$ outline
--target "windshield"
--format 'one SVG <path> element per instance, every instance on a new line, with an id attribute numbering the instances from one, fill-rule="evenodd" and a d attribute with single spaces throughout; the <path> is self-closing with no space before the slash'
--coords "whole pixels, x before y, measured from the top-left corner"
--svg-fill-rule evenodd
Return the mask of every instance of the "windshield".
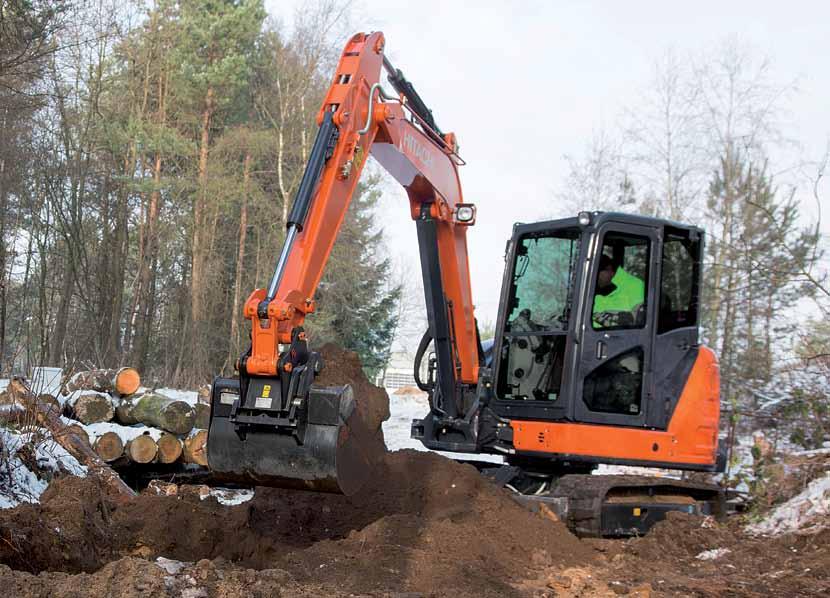
<path id="1" fill-rule="evenodd" d="M 566 345 L 566 336 L 571 310 L 572 289 L 579 250 L 579 230 L 566 229 L 525 235 L 520 238 L 517 245 L 504 334 L 500 351 L 501 361 L 498 377 L 498 397 L 507 400 L 543 401 L 555 405 L 559 399 Z"/>
<path id="2" fill-rule="evenodd" d="M 523 236 L 520 240 L 516 252 L 516 259 L 511 290 L 506 332 L 511 333 L 545 330 L 565 331 L 570 317 L 571 293 L 578 249 L 578 230 L 566 230 L 553 233 L 547 232 L 542 235 Z"/>

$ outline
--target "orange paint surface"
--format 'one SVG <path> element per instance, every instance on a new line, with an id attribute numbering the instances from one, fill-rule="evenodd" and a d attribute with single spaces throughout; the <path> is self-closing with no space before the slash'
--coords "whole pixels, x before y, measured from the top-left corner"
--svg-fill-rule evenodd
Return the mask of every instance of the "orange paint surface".
<path id="1" fill-rule="evenodd" d="M 624 460 L 664 462 L 683 464 L 712 465 L 716 462 L 718 426 L 720 411 L 719 382 L 719 370 L 716 357 L 710 349 L 702 347 L 695 362 L 668 427 L 666 431 L 589 424 L 536 422 L 514 420 L 510 424 L 514 432 L 514 445 L 517 451 L 530 451 L 557 454 L 567 454 Z"/>
<path id="2" fill-rule="evenodd" d="M 313 311 L 313 298 L 369 153 L 406 188 L 413 218 L 418 218 L 421 204 L 430 204 L 430 212 L 436 221 L 441 273 L 445 294 L 451 305 L 449 312 L 454 336 L 454 361 L 458 364 L 457 379 L 472 384 L 478 381 L 478 359 L 466 240 L 467 225 L 454 222 L 454 207 L 463 200 L 456 162 L 452 158 L 456 140 L 452 134 L 446 134 L 447 146 L 442 147 L 409 121 L 402 105 L 394 101 L 381 102 L 377 91 L 369 98 L 371 87 L 381 79 L 384 38 L 381 32 L 354 35 L 347 43 L 318 116 L 321 123 L 325 112 L 331 112 L 340 134 L 331 156 L 325 165 L 302 231 L 298 234 L 274 300 L 269 304 L 268 319 L 262 323 L 257 317 L 257 306 L 266 296 L 262 289 L 254 290 L 245 305 L 244 316 L 252 322 L 252 353 L 247 362 L 248 374 L 275 375 L 280 343 L 290 343 L 292 329 L 303 324 L 306 315 Z M 358 133 L 366 124 L 371 109 L 370 126 L 365 133 Z"/>

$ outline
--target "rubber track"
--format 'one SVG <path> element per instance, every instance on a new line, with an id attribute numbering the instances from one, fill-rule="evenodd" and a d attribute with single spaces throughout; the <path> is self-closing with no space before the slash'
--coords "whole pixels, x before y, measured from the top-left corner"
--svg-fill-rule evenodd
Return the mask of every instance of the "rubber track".
<path id="1" fill-rule="evenodd" d="M 602 507 L 606 497 L 612 489 L 631 488 L 641 489 L 646 492 L 682 494 L 690 496 L 697 500 L 709 500 L 716 499 L 722 494 L 719 486 L 672 479 L 645 476 L 570 474 L 557 479 L 547 495 L 558 498 L 563 497 L 568 498 L 568 527 L 577 535 L 583 537 L 601 537 L 601 525 Z"/>

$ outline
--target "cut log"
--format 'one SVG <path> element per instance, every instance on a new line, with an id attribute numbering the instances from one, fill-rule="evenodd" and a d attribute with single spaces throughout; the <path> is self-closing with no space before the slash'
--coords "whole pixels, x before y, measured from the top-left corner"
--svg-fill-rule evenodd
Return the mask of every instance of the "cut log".
<path id="1" fill-rule="evenodd" d="M 15 404 L 15 396 L 8 388 L 0 391 L 0 405 L 11 405 Z"/>
<path id="2" fill-rule="evenodd" d="M 185 434 L 193 430 L 195 415 L 193 408 L 186 402 L 172 399 L 155 393 L 148 393 L 137 397 L 133 397 L 123 400 L 117 409 L 117 417 L 120 422 L 127 425 L 142 423 L 146 425 L 156 427 L 174 434 Z"/>
<path id="3" fill-rule="evenodd" d="M 115 413 L 114 405 L 111 397 L 107 394 L 96 391 L 76 391 L 67 402 L 67 407 L 68 415 L 85 424 L 90 424 L 100 422 L 106 422 L 112 420 Z"/>
<path id="4" fill-rule="evenodd" d="M 164 464 L 169 464 L 175 462 L 181 457 L 183 450 L 182 441 L 172 434 L 167 433 L 163 433 L 157 442 L 158 447 L 157 462 Z"/>
<path id="5" fill-rule="evenodd" d="M 107 462 L 112 462 L 121 457 L 124 453 L 124 444 L 120 436 L 116 432 L 110 431 L 97 437 L 93 445 L 95 450 L 102 459 Z"/>
<path id="6" fill-rule="evenodd" d="M 76 423 L 72 424 L 65 424 L 64 434 L 72 434 L 76 436 L 84 441 L 89 445 L 89 435 L 85 429 L 79 424 Z"/>
<path id="7" fill-rule="evenodd" d="M 194 407 L 195 415 L 194 428 L 203 429 L 208 429 L 210 417 L 210 405 L 202 403 L 197 403 Z"/>
<path id="8" fill-rule="evenodd" d="M 153 462 L 157 456 L 158 450 L 158 445 L 149 435 L 145 434 L 136 437 L 126 443 L 124 454 L 134 463 L 145 464 Z"/>
<path id="9" fill-rule="evenodd" d="M 92 390 L 116 394 L 123 396 L 131 395 L 137 391 L 140 385 L 140 376 L 134 368 L 125 367 L 120 369 L 90 370 L 75 373 L 66 384 L 66 391 L 69 393 L 80 390 Z"/>
<path id="10" fill-rule="evenodd" d="M 196 464 L 206 467 L 208 466 L 207 455 L 207 430 L 200 430 L 195 432 L 188 437 L 184 441 L 183 453 L 182 458 L 184 462 Z"/>
<path id="11" fill-rule="evenodd" d="M 90 446 L 85 432 L 81 435 L 74 432 L 67 427 L 57 414 L 52 413 L 48 404 L 42 404 L 25 386 L 19 379 L 13 379 L 8 387 L 18 401 L 31 411 L 42 425 L 51 431 L 54 439 L 83 465 L 89 469 L 90 473 L 99 477 L 106 486 L 115 494 L 125 499 L 135 496 L 135 492 L 127 486 L 115 472 L 104 462 Z"/>
<path id="12" fill-rule="evenodd" d="M 206 384 L 199 387 L 197 393 L 197 399 L 199 403 L 209 404 L 211 399 L 211 386 Z"/>
<path id="13" fill-rule="evenodd" d="M 51 412 L 57 415 L 60 415 L 62 411 L 61 404 L 53 394 L 43 393 L 38 396 L 38 401 L 52 405 L 51 406 Z"/>

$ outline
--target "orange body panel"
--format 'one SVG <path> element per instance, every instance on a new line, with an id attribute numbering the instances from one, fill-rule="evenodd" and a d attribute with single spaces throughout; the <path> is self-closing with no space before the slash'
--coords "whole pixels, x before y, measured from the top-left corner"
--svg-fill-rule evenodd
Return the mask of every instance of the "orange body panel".
<path id="1" fill-rule="evenodd" d="M 252 322 L 252 352 L 245 369 L 252 375 L 275 375 L 279 356 L 279 344 L 289 344 L 292 330 L 303 323 L 305 316 L 314 310 L 313 298 L 369 152 L 407 189 L 413 219 L 419 215 L 421 205 L 427 203 L 437 223 L 440 264 L 445 293 L 451 305 L 457 380 L 475 384 L 478 376 L 478 357 L 466 241 L 467 224 L 454 222 L 454 206 L 463 201 L 454 154 L 456 141 L 452 134 L 445 135 L 446 145 L 442 147 L 409 121 L 402 103 L 393 101 L 382 102 L 376 89 L 371 99 L 372 86 L 380 81 L 384 43 L 383 33 L 353 35 L 346 46 L 318 116 L 318 122 L 322 122 L 324 113 L 331 112 L 340 135 L 324 168 L 302 230 L 298 235 L 288 258 L 280 285 L 268 308 L 268 319 L 259 320 L 256 308 L 265 297 L 265 291 L 259 288 L 251 294 L 244 308 L 244 316 Z M 369 128 L 362 133 L 370 113 Z"/>
<path id="2" fill-rule="evenodd" d="M 517 451 L 584 456 L 617 460 L 695 465 L 714 465 L 716 460 L 719 417 L 720 413 L 719 370 L 716 357 L 710 349 L 702 346 L 666 431 L 573 423 L 553 423 L 512 420 L 510 424 L 514 431 L 513 443 Z"/>

